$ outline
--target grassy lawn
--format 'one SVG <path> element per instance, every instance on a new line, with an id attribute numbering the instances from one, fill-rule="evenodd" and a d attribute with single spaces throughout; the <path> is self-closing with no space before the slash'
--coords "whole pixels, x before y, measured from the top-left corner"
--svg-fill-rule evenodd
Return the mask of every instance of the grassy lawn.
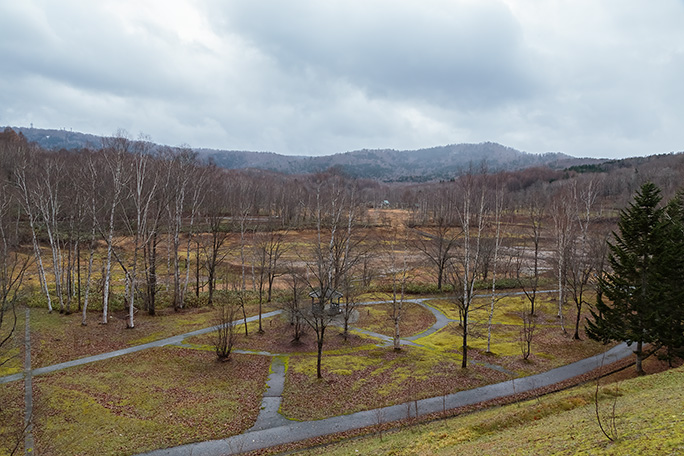
<path id="1" fill-rule="evenodd" d="M 0 350 L 0 376 L 5 376 L 14 374 L 23 371 L 24 355 L 25 312 L 25 308 L 17 308 L 16 311 L 17 320 L 15 329 L 9 339 L 5 342 Z M 3 322 L 2 333 L 0 333 L 0 338 L 4 338 L 8 336 L 8 332 L 13 323 L 13 317 L 10 315 L 5 315 L 5 321 Z"/>
<path id="2" fill-rule="evenodd" d="M 0 384 L 0 456 L 10 455 L 17 444 L 18 446 L 15 454 L 24 454 L 23 438 L 24 406 L 24 383 L 19 381 L 4 384 Z"/>
<path id="3" fill-rule="evenodd" d="M 262 320 L 263 334 L 258 333 L 258 321 L 248 323 L 248 336 L 244 336 L 244 325 L 238 325 L 235 329 L 238 334 L 235 344 L 236 349 L 256 351 L 264 351 L 275 354 L 296 353 L 315 353 L 317 349 L 315 332 L 302 321 L 303 333 L 298 344 L 293 342 L 293 329 L 288 319 L 282 315 Z M 323 348 L 325 352 L 331 351 L 350 350 L 355 348 L 377 344 L 379 340 L 363 335 L 349 333 L 345 341 L 342 328 L 331 325 L 326 329 Z M 213 350 L 217 333 L 209 333 L 203 335 L 187 338 L 184 342 Z"/>
<path id="4" fill-rule="evenodd" d="M 405 346 L 399 353 L 388 347 L 378 347 L 380 340 L 351 331 L 346 341 L 339 326 L 328 326 L 325 338 L 322 381 L 316 378 L 316 334 L 303 323 L 304 333 L 299 344 L 292 344 L 292 325 L 284 315 L 262 320 L 264 334 L 257 333 L 258 322 L 249 323 L 249 336 L 245 338 L 243 325 L 235 327 L 238 334 L 235 348 L 288 355 L 286 381 L 281 412 L 289 418 L 299 420 L 318 419 L 455 392 L 547 370 L 605 350 L 605 346 L 588 341 L 577 342 L 559 329 L 553 295 L 545 294 L 539 296 L 537 328 L 529 361 L 521 360 L 519 338 L 521 326 L 519 312 L 525 301 L 521 296 L 509 296 L 497 301 L 492 338 L 492 353 L 485 353 L 489 299 L 484 297 L 474 302 L 469 336 L 469 368 L 461 369 L 461 328 L 456 320 L 438 332 L 415 340 L 420 347 Z M 216 363 L 214 352 L 215 334 L 206 334 L 185 340 L 199 350 L 174 347 L 158 348 L 34 378 L 37 451 L 41 454 L 126 454 L 233 435 L 249 428 L 257 417 L 271 358 L 267 356 L 234 354 L 232 362 Z M 63 315 L 32 308 L 32 355 L 34 368 L 152 341 L 217 324 L 215 309 L 204 307 L 177 312 L 163 307 L 154 318 L 138 312 L 135 329 L 128 330 L 116 311 L 109 325 L 99 325 L 100 312 L 89 313 L 89 325 L 80 326 L 80 314 Z M 391 336 L 393 331 L 389 304 L 358 306 L 359 318 L 350 325 Z M 405 303 L 401 332 L 403 337 L 422 333 L 435 323 L 434 314 L 415 303 Z M 22 411 L 21 382 L 15 382 L 0 391 L 9 400 L 5 410 Z M 459 319 L 453 303 L 443 298 L 427 302 L 454 319 Z M 20 422 L 3 427 L 5 436 L 17 431 Z M 8 362 L 7 369 L 21 369 L 21 358 Z M 489 363 L 505 368 L 509 373 L 486 367 Z M 256 307 L 251 303 L 247 314 L 256 315 Z M 262 311 L 274 310 L 273 304 Z"/>
<path id="5" fill-rule="evenodd" d="M 143 312 L 137 312 L 134 329 L 127 329 L 124 311 L 115 312 L 107 325 L 100 324 L 101 312 L 88 312 L 88 326 L 81 326 L 81 313 L 67 315 L 56 312 L 48 313 L 46 309 L 31 308 L 32 366 L 36 368 L 154 341 L 191 331 L 216 325 L 216 314 L 214 309 L 209 307 L 189 308 L 177 312 L 167 307 L 159 310 L 155 316 L 150 316 Z M 264 306 L 266 313 L 274 308 Z M 250 305 L 248 312 L 256 312 Z"/>
<path id="6" fill-rule="evenodd" d="M 388 433 L 362 438 L 299 453 L 306 455 L 345 455 L 350 454 L 407 456 L 432 454 L 445 455 L 480 455 L 485 454 L 510 455 L 547 454 L 562 455 L 581 454 L 604 455 L 681 454 L 684 450 L 684 400 L 681 394 L 681 386 L 684 381 L 684 367 L 621 382 L 617 394 L 614 385 L 603 386 L 599 395 L 600 413 L 606 421 L 615 400 L 618 438 L 612 443 L 602 434 L 596 421 L 594 400 L 595 386 L 591 384 L 520 403 L 499 407 Z"/>
<path id="7" fill-rule="evenodd" d="M 401 403 L 416 399 L 442 395 L 507 379 L 504 374 L 475 365 L 467 370 L 460 369 L 460 358 L 454 355 L 418 348 L 408 347 L 397 353 L 390 346 L 343 355 L 327 355 L 323 357 L 323 379 L 316 379 L 315 356 L 290 356 L 281 411 L 288 418 L 300 420 L 318 419 Z M 312 407 L 312 402 L 318 406 Z"/>
<path id="8" fill-rule="evenodd" d="M 35 429 L 36 451 L 41 455 L 90 454 L 108 455 L 129 454 L 198 441 L 222 438 L 243 432 L 253 424 L 257 417 L 270 362 L 270 358 L 247 355 L 235 355 L 231 362 L 217 363 L 213 354 L 194 350 L 167 347 L 152 349 L 142 352 L 34 378 Z"/>
<path id="9" fill-rule="evenodd" d="M 394 333 L 394 323 L 391 318 L 392 312 L 392 304 L 375 304 L 377 305 L 362 306 L 356 307 L 359 314 L 358 321 L 353 323 L 352 326 L 371 331 L 391 337 Z M 430 311 L 415 303 L 409 302 L 403 302 L 402 307 L 401 319 L 399 326 L 401 337 L 409 337 L 420 333 L 431 327 L 436 321 L 434 316 Z"/>

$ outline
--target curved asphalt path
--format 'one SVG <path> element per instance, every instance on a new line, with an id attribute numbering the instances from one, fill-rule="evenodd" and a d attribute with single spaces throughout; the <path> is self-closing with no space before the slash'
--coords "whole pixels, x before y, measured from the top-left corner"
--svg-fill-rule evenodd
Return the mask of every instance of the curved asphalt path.
<path id="1" fill-rule="evenodd" d="M 632 350 L 625 344 L 621 344 L 604 353 L 543 373 L 442 396 L 425 399 L 413 402 L 314 421 L 300 422 L 292 422 L 266 429 L 252 429 L 243 434 L 224 439 L 195 443 L 167 449 L 157 450 L 142 454 L 146 456 L 220 456 L 240 453 L 356 429 L 415 416 L 421 416 L 474 404 L 552 385 L 622 359 L 632 354 Z"/>

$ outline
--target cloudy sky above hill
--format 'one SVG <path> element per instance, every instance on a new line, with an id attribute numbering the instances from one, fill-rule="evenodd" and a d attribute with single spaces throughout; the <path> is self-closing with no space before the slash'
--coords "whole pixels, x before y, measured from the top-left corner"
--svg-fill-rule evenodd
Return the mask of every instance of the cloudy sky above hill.
<path id="1" fill-rule="evenodd" d="M 684 0 L 585 0 L 260 0 L 97 0 L 0 0 L 0 125 L 61 128 L 107 136 L 124 127 L 133 137 L 143 133 L 162 144 L 265 151 L 302 155 L 322 155 L 364 148 L 410 149 L 455 143 L 493 141 L 528 152 L 561 151 L 575 156 L 620 157 L 684 150 Z"/>

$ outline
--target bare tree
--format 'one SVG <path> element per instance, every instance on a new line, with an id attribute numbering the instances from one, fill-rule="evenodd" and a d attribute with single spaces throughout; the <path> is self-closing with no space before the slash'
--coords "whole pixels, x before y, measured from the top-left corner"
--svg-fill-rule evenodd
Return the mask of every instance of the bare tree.
<path id="1" fill-rule="evenodd" d="M 195 166 L 192 170 L 191 179 L 189 183 L 190 209 L 190 219 L 188 225 L 188 230 L 186 248 L 186 268 L 185 281 L 182 290 L 183 299 L 185 299 L 189 284 L 190 272 L 190 265 L 189 261 L 191 254 L 191 246 L 195 233 L 195 227 L 199 212 L 203 204 L 205 196 L 207 192 L 207 173 L 208 169 L 205 167 L 199 167 Z M 199 255 L 196 259 L 196 266 L 199 267 L 200 262 Z"/>
<path id="2" fill-rule="evenodd" d="M 458 217 L 463 233 L 461 241 L 460 251 L 451 265 L 449 270 L 450 278 L 454 288 L 455 302 L 460 314 L 462 334 L 462 369 L 467 367 L 468 355 L 469 318 L 475 296 L 475 282 L 478 275 L 478 269 L 481 265 L 480 256 L 487 209 L 486 189 L 482 176 L 477 176 L 470 172 L 458 179 L 458 184 L 462 199 L 457 208 Z"/>
<path id="3" fill-rule="evenodd" d="M 285 300 L 284 305 L 289 317 L 293 332 L 292 344 L 300 344 L 300 339 L 303 333 L 303 326 L 305 322 L 302 317 L 303 308 L 302 307 L 302 301 L 305 297 L 308 286 L 309 286 L 305 278 L 300 271 L 291 263 L 287 268 L 287 281 L 291 294 L 291 299 Z"/>
<path id="4" fill-rule="evenodd" d="M 407 244 L 405 239 L 403 245 L 398 245 L 398 234 L 395 226 L 393 230 L 393 235 L 388 245 L 389 269 L 388 273 L 390 277 L 392 289 L 391 302 L 391 310 L 390 319 L 392 320 L 394 328 L 393 335 L 393 347 L 395 351 L 401 351 L 400 324 L 404 313 L 405 293 L 409 270 L 407 262 L 406 252 Z M 401 253 L 397 252 L 397 248 L 401 248 Z M 401 260 L 397 257 L 401 255 Z"/>
<path id="5" fill-rule="evenodd" d="M 520 336 L 519 340 L 522 356 L 524 360 L 527 360 L 531 354 L 532 348 L 532 342 L 533 342 L 536 330 L 536 315 L 523 309 L 520 313 L 521 323 Z"/>
<path id="6" fill-rule="evenodd" d="M 173 302 L 175 311 L 184 308 L 183 294 L 181 288 L 179 251 L 180 245 L 180 235 L 183 224 L 183 212 L 185 208 L 185 202 L 196 154 L 188 147 L 183 147 L 180 151 L 168 150 L 165 153 L 169 167 L 168 190 L 169 197 L 167 206 L 169 227 L 168 264 L 172 266 L 173 280 Z"/>
<path id="7" fill-rule="evenodd" d="M 569 293 L 575 305 L 577 314 L 573 339 L 580 340 L 579 330 L 583 305 L 586 303 L 585 293 L 601 261 L 599 258 L 605 250 L 602 244 L 605 244 L 606 239 L 598 233 L 593 233 L 590 227 L 593 221 L 593 211 L 598 193 L 599 182 L 592 178 L 578 189 L 577 181 L 573 182 L 573 197 L 576 207 L 575 211 L 579 232 L 579 238 L 575 237 L 568 248 L 568 261 L 566 282 Z"/>
<path id="8" fill-rule="evenodd" d="M 557 279 L 558 295 L 558 316 L 562 331 L 565 332 L 563 309 L 566 298 L 567 271 L 569 251 L 575 235 L 575 224 L 576 216 L 574 212 L 575 206 L 573 203 L 571 189 L 565 187 L 560 189 L 553 199 L 551 206 L 551 214 L 553 221 L 553 226 L 555 242 L 555 254 L 556 266 L 555 270 Z"/>
<path id="9" fill-rule="evenodd" d="M 238 306 L 235 300 L 235 296 L 225 293 L 221 293 L 221 297 L 217 301 L 217 315 L 216 319 L 217 325 L 217 329 L 215 347 L 216 354 L 219 361 L 229 361 L 237 336 L 237 332 L 235 329 L 235 322 L 238 310 Z"/>
<path id="10" fill-rule="evenodd" d="M 39 282 L 47 301 L 48 311 L 52 312 L 53 308 L 40 247 L 37 235 L 37 223 L 38 213 L 33 200 L 33 184 L 30 175 L 38 165 L 34 163 L 35 157 L 32 157 L 32 151 L 26 149 L 20 150 L 22 163 L 15 169 L 16 182 L 21 194 L 21 201 L 24 211 L 28 217 L 32 238 L 32 244 L 35 258 L 38 269 Z"/>
<path id="11" fill-rule="evenodd" d="M 102 324 L 108 324 L 109 300 L 111 282 L 112 262 L 114 250 L 115 216 L 116 210 L 121 202 L 122 195 L 129 177 L 124 171 L 126 158 L 130 151 L 130 142 L 125 131 L 120 130 L 116 136 L 104 140 L 104 156 L 111 179 L 111 195 L 109 211 L 109 223 L 106 233 L 103 232 L 107 245 L 107 255 L 105 264 L 103 292 L 103 313 Z"/>
<path id="12" fill-rule="evenodd" d="M 58 224 L 61 213 L 61 205 L 60 194 L 63 177 L 63 164 L 55 157 L 51 157 L 43 161 L 42 171 L 34 184 L 35 199 L 37 207 L 43 221 L 51 248 L 55 291 L 59 304 L 60 313 L 64 313 L 65 309 L 62 288 L 62 254 L 60 230 Z"/>
<path id="13" fill-rule="evenodd" d="M 492 283 L 490 307 L 488 317 L 487 344 L 486 352 L 491 353 L 491 342 L 493 321 L 493 317 L 497 300 L 497 289 L 496 289 L 499 258 L 499 253 L 501 245 L 501 233 L 503 224 L 502 220 L 504 204 L 504 192 L 497 179 L 497 187 L 494 196 L 493 212 L 494 218 L 493 222 L 495 231 L 492 267 Z"/>
<path id="14" fill-rule="evenodd" d="M 96 235 L 98 223 L 97 218 L 98 210 L 97 210 L 96 187 L 98 180 L 98 171 L 92 156 L 87 157 L 87 166 L 83 173 L 83 181 L 90 184 L 88 189 L 89 211 L 91 219 L 89 239 L 89 244 L 88 265 L 86 277 L 86 285 L 84 299 L 84 303 L 82 309 L 82 319 L 81 323 L 83 326 L 87 325 L 87 311 L 89 304 L 93 272 L 93 265 L 96 243 Z"/>
<path id="15" fill-rule="evenodd" d="M 338 312 L 325 309 L 325 305 L 336 296 L 341 297 L 339 289 L 343 278 L 358 261 L 360 257 L 358 246 L 361 238 L 356 234 L 356 222 L 359 209 L 355 197 L 355 189 L 347 187 L 344 181 L 336 176 L 319 176 L 320 180 L 315 185 L 315 206 L 316 238 L 312 251 L 313 261 L 305 259 L 311 278 L 310 286 L 315 300 L 309 313 L 300 312 L 306 321 L 316 333 L 318 350 L 317 375 L 321 379 L 321 359 L 325 330 Z"/>
<path id="16" fill-rule="evenodd" d="M 228 233 L 224 218 L 225 206 L 224 208 L 222 181 L 219 170 L 215 169 L 214 174 L 211 179 L 213 184 L 206 197 L 205 212 L 206 225 L 208 229 L 208 239 L 204 246 L 205 256 L 205 266 L 208 276 L 207 280 L 208 288 L 208 305 L 212 305 L 214 292 L 216 288 L 217 269 L 226 257 L 227 253 L 224 248 L 225 244 L 228 239 Z"/>
<path id="17" fill-rule="evenodd" d="M 535 316 L 537 292 L 539 288 L 540 268 L 540 254 L 543 223 L 546 211 L 546 204 L 540 190 L 534 194 L 528 196 L 527 213 L 530 228 L 529 239 L 532 244 L 533 257 L 532 262 L 532 275 L 531 280 L 526 272 L 528 268 L 525 259 L 526 246 L 517 254 L 516 274 L 518 284 L 521 288 L 530 304 L 530 314 Z"/>
<path id="18" fill-rule="evenodd" d="M 437 201 L 434 205 L 432 220 L 432 225 L 428 231 L 420 231 L 416 230 L 417 238 L 416 247 L 437 270 L 437 289 L 441 290 L 446 272 L 452 258 L 454 248 L 456 247 L 461 230 L 453 226 L 453 222 L 455 209 L 453 205 L 453 196 L 446 189 L 438 194 Z M 425 199 L 434 195 L 424 195 Z"/>
<path id="19" fill-rule="evenodd" d="M 9 184 L 0 181 L 0 367 L 11 359 L 6 350 L 13 337 L 17 322 L 16 306 L 19 299 L 25 274 L 31 262 L 29 255 L 22 255 L 19 250 L 19 239 L 17 230 L 11 229 L 14 221 L 12 212 L 17 209 L 14 205 Z"/>
<path id="20" fill-rule="evenodd" d="M 129 310 L 127 328 L 134 328 L 135 300 L 136 291 L 138 286 L 138 262 L 140 251 L 149 241 L 157 230 L 150 230 L 148 225 L 150 212 L 153 200 L 156 196 L 159 177 L 150 163 L 150 143 L 146 138 L 142 138 L 134 146 L 132 177 L 133 188 L 131 198 L 134 209 L 134 222 L 127 217 L 125 219 L 130 233 L 133 238 L 133 254 L 128 269 L 128 279 L 129 287 L 128 304 Z"/>
<path id="21" fill-rule="evenodd" d="M 282 256 L 286 251 L 286 247 L 283 241 L 286 232 L 276 230 L 273 226 L 269 224 L 265 231 L 255 234 L 253 243 L 254 253 L 254 262 L 257 273 L 257 287 L 259 303 L 258 318 L 259 333 L 263 333 L 262 322 L 262 305 L 264 301 L 264 292 L 266 292 L 266 302 L 271 302 L 273 286 L 275 279 L 282 273 L 278 268 L 278 263 Z"/>

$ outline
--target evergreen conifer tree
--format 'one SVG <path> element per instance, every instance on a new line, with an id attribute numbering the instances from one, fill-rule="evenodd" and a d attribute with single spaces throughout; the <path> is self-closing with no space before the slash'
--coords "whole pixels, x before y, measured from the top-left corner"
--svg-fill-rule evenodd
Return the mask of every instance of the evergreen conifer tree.
<path id="1" fill-rule="evenodd" d="M 612 271 L 599 278 L 599 291 L 595 310 L 591 311 L 593 319 L 587 323 L 587 334 L 593 339 L 603 341 L 625 341 L 636 344 L 637 372 L 642 374 L 643 344 L 658 341 L 656 326 L 658 320 L 664 318 L 665 312 L 659 306 L 662 301 L 664 287 L 658 282 L 664 274 L 663 253 L 667 248 L 664 210 L 658 207 L 661 200 L 660 191 L 653 183 L 646 183 L 640 189 L 629 207 L 621 211 L 618 225 L 619 233 L 613 233 L 614 243 L 609 242 L 609 261 Z"/>
<path id="2" fill-rule="evenodd" d="M 664 213 L 664 220 L 665 247 L 659 257 L 660 270 L 657 283 L 659 303 L 655 317 L 655 322 L 658 342 L 667 349 L 667 358 L 671 362 L 673 358 L 684 354 L 684 217 L 684 193 L 680 191 L 668 204 Z"/>

